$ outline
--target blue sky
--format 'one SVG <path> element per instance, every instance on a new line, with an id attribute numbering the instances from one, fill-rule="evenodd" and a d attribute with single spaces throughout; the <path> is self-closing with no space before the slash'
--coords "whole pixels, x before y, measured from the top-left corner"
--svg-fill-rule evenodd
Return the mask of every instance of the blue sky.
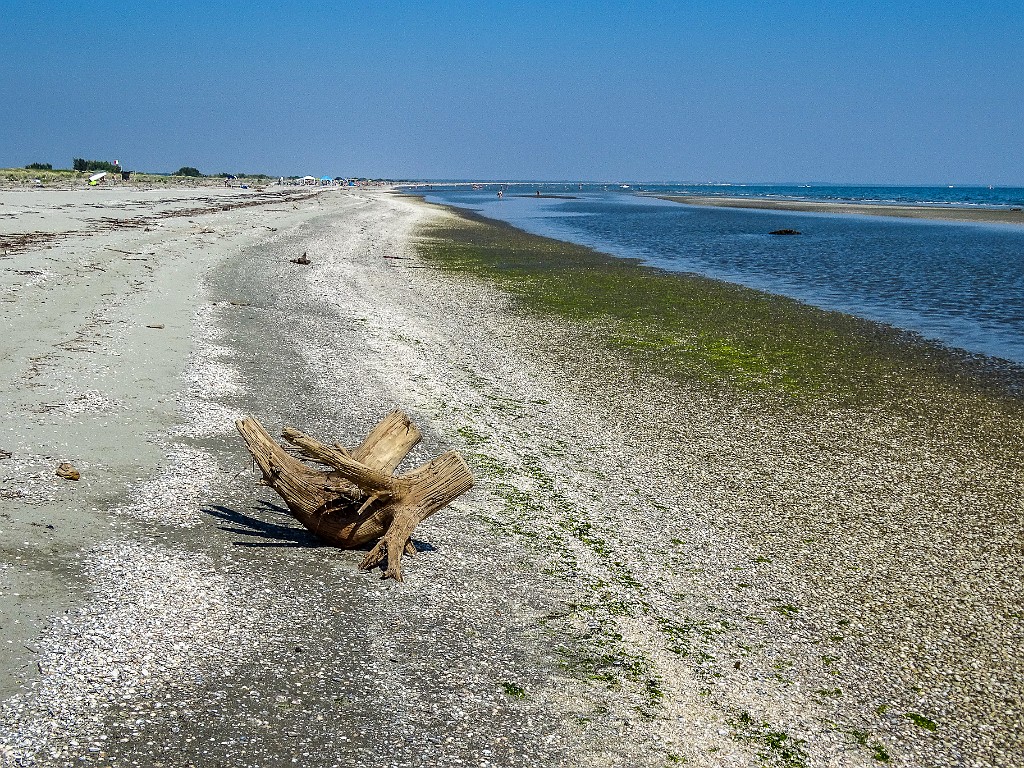
<path id="1" fill-rule="evenodd" d="M 1024 185 L 1024 4 L 1010 0 L 902 1 L 628 2 L 350 0 L 346 2 L 230 0 L 151 3 L 0 0 L 4 43 L 0 55 L 0 166 L 45 162 L 67 168 L 73 156 L 120 160 L 126 167 L 165 172 L 190 164 L 209 174 L 224 171 L 432 178 L 892 183 Z"/>

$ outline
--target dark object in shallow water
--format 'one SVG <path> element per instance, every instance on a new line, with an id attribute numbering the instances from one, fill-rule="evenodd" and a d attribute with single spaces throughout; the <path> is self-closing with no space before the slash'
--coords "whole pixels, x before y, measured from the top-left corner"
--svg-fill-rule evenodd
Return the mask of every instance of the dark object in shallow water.
<path id="1" fill-rule="evenodd" d="M 289 260 L 292 264 L 306 265 L 310 265 L 311 261 L 308 259 L 306 251 L 304 252 L 301 257 Z"/>
<path id="2" fill-rule="evenodd" d="M 798 235 L 802 234 L 801 232 L 793 229 L 780 229 L 768 233 L 771 235 Z"/>

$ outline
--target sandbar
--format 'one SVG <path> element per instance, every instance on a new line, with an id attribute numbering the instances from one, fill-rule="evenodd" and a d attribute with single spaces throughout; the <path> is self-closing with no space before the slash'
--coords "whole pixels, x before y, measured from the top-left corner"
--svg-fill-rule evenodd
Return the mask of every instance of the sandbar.
<path id="1" fill-rule="evenodd" d="M 946 206 L 879 204 L 769 199 L 759 198 L 705 196 L 696 195 L 657 195 L 661 199 L 690 205 L 835 214 L 849 214 L 964 222 L 1010 224 L 1024 224 L 1024 210 L 1017 208 L 973 208 Z"/>

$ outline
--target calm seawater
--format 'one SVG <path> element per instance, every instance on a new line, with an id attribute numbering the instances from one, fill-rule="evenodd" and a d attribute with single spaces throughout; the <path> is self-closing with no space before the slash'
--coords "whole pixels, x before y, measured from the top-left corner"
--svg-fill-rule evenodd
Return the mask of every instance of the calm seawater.
<path id="1" fill-rule="evenodd" d="M 638 184 L 622 190 L 616 185 L 531 184 L 508 186 L 499 201 L 495 184 L 479 189 L 441 185 L 409 189 L 431 201 L 464 207 L 535 233 L 586 245 L 613 255 L 638 258 L 662 269 L 701 274 L 778 294 L 910 330 L 947 345 L 1024 365 L 1024 226 L 935 222 L 879 217 L 716 208 L 683 205 L 637 195 Z M 1024 188 L 872 187 L 762 187 L 643 184 L 642 192 L 767 196 L 821 200 L 841 200 L 1007 207 L 1024 206 Z M 799 237 L 774 237 L 767 233 L 785 227 L 803 232 Z M 574 197 L 536 198 L 537 188 L 544 194 Z"/>

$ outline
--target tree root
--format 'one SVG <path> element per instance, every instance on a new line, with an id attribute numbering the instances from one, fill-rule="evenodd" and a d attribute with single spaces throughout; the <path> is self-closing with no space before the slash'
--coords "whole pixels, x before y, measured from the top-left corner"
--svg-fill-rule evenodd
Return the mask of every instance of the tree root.
<path id="1" fill-rule="evenodd" d="M 416 553 L 410 538 L 417 525 L 471 488 L 475 480 L 467 464 L 457 452 L 448 452 L 403 475 L 392 474 L 423 435 L 405 414 L 396 410 L 383 419 L 359 446 L 351 450 L 337 444 L 328 445 L 290 427 L 282 432 L 288 448 L 276 442 L 255 418 L 239 419 L 235 425 L 262 474 L 262 482 L 279 493 L 293 516 L 317 537 L 340 548 L 352 548 L 377 540 L 359 567 L 366 571 L 383 564 L 383 577 L 402 581 L 401 555 Z M 304 460 L 326 467 L 326 472 L 308 466 Z"/>

